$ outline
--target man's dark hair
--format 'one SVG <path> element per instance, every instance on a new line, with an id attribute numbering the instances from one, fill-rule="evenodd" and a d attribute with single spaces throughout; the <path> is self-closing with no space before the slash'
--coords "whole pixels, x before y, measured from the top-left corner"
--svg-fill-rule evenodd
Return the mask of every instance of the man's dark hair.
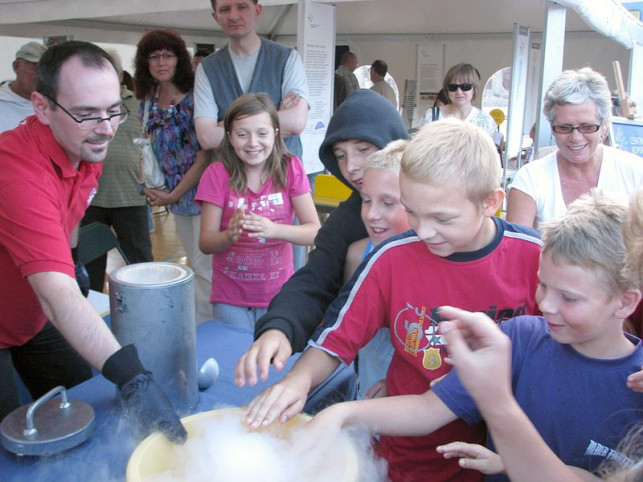
<path id="1" fill-rule="evenodd" d="M 379 76 L 384 77 L 386 76 L 388 68 L 387 64 L 383 61 L 381 60 L 377 60 L 372 63 L 371 67 Z"/>
<path id="2" fill-rule="evenodd" d="M 211 4 L 213 11 L 216 11 L 216 0 L 211 0 Z M 259 4 L 258 3 L 258 0 L 252 0 L 255 5 Z"/>
<path id="3" fill-rule="evenodd" d="M 118 77 L 118 69 L 110 55 L 101 48 L 91 43 L 83 41 L 67 41 L 49 47 L 43 54 L 37 65 L 36 74 L 36 91 L 48 98 L 56 101 L 59 88 L 59 78 L 62 67 L 70 58 L 78 58 L 84 67 L 88 67 L 98 70 L 102 69 L 107 65 L 111 65 Z M 55 108 L 52 104 L 52 109 Z"/>

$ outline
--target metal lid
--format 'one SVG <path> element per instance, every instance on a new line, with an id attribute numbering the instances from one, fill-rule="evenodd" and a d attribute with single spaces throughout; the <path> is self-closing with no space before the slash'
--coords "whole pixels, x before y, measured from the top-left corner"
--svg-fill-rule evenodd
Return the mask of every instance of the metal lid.
<path id="1" fill-rule="evenodd" d="M 5 449 L 20 455 L 49 455 L 61 452 L 82 443 L 89 437 L 94 423 L 94 409 L 86 403 L 75 400 L 68 400 L 66 391 L 64 387 L 60 386 L 51 390 L 30 405 L 23 406 L 15 410 L 5 417 L 0 425 L 0 440 Z M 61 393 L 61 399 L 52 399 L 57 393 Z"/>

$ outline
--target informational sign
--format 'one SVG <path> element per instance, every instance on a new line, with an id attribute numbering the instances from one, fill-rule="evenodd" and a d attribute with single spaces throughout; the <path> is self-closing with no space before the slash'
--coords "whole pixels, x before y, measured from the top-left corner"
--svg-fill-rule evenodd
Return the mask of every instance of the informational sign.
<path id="1" fill-rule="evenodd" d="M 633 120 L 621 117 L 613 117 L 610 132 L 610 145 L 622 150 L 630 152 L 643 158 L 643 121 Z"/>
<path id="2" fill-rule="evenodd" d="M 530 50 L 529 40 L 530 34 L 529 28 L 514 23 L 514 47 L 513 60 L 511 74 L 511 85 L 509 99 L 509 105 L 507 134 L 505 155 L 507 159 L 517 156 L 521 149 L 526 99 L 528 66 Z"/>
<path id="3" fill-rule="evenodd" d="M 622 5 L 639 21 L 643 21 L 642 13 L 643 11 L 643 1 L 628 0 L 626 1 L 621 1 Z"/>
<path id="4" fill-rule="evenodd" d="M 212 53 L 216 50 L 215 45 L 216 44 L 202 43 L 195 43 L 194 52 L 203 52 L 207 55 L 206 56 Z"/>
<path id="5" fill-rule="evenodd" d="M 298 49 L 302 57 L 307 77 L 309 89 L 309 109 L 306 127 L 301 136 L 303 147 L 303 161 L 307 174 L 325 170 L 318 156 L 319 148 L 324 138 L 331 115 L 331 111 L 333 103 L 335 34 L 335 7 L 327 4 L 321 4 L 302 0 L 299 4 L 298 41 Z"/>
<path id="6" fill-rule="evenodd" d="M 444 45 L 437 43 L 423 43 L 418 45 L 418 49 L 417 53 L 418 57 L 418 70 L 417 77 L 419 80 L 419 96 L 438 93 L 442 88 L 444 73 Z"/>
<path id="7" fill-rule="evenodd" d="M 405 84 L 404 95 L 402 109 L 403 107 L 403 114 L 402 116 L 406 126 L 408 129 L 412 128 L 413 119 L 415 111 L 417 104 L 417 81 L 413 79 L 406 79 Z"/>
<path id="8" fill-rule="evenodd" d="M 61 36 L 47 36 L 43 37 L 43 44 L 49 47 L 59 44 L 64 42 L 73 40 L 73 35 L 63 35 Z"/>
<path id="9" fill-rule="evenodd" d="M 539 83 L 541 59 L 541 46 L 540 42 L 531 42 L 530 43 L 527 82 L 526 101 L 523 128 L 523 134 L 529 134 L 532 126 L 536 123 L 538 112 L 538 104 L 542 102 L 539 98 Z"/>

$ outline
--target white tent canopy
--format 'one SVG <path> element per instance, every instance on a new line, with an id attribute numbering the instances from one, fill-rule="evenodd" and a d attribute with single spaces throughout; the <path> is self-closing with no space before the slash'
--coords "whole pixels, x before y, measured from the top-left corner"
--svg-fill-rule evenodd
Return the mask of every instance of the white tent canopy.
<path id="1" fill-rule="evenodd" d="M 321 0 L 320 3 L 333 3 L 337 9 L 337 36 L 372 35 L 422 35 L 511 33 L 513 23 L 530 26 L 533 31 L 543 31 L 547 0 L 343 0 Z M 111 31 L 115 37 L 121 32 L 142 32 L 150 28 L 167 27 L 175 28 L 185 35 L 212 37 L 221 31 L 211 17 L 211 9 L 209 0 L 111 0 L 107 2 L 103 0 L 0 0 L 0 34 L 21 36 L 36 28 L 44 34 L 80 28 L 93 29 L 97 35 Z M 258 28 L 260 34 L 273 37 L 294 36 L 297 31 L 297 13 L 292 7 L 297 1 L 261 0 L 264 10 Z M 615 0 L 562 0 L 557 3 L 573 8 L 587 18 L 591 18 L 592 12 L 599 12 L 593 17 L 604 18 L 606 9 L 614 11 Z M 589 29 L 579 15 L 569 15 L 566 31 L 575 32 Z M 611 16 L 613 35 L 624 32 L 624 22 L 614 23 L 615 17 Z M 643 31 L 640 22 L 633 22 L 639 28 L 632 33 L 643 43 Z"/>
<path id="2" fill-rule="evenodd" d="M 415 46 L 423 42 L 440 42 L 447 45 L 445 61 L 448 66 L 454 59 L 476 63 L 486 79 L 498 68 L 509 63 L 513 24 L 529 26 L 533 37 L 543 36 L 550 0 L 319 0 L 336 5 L 336 43 L 351 46 L 362 62 L 370 62 L 376 58 L 388 59 L 389 67 L 403 79 L 415 77 Z M 222 46 L 226 39 L 212 17 L 210 0 L 0 0 L 0 35 L 27 38 L 41 38 L 51 36 L 66 36 L 101 43 L 110 43 L 134 46 L 145 31 L 153 28 L 164 27 L 177 29 L 191 46 L 198 42 Z M 611 77 L 611 60 L 621 60 L 626 82 L 635 91 L 638 87 L 628 80 L 636 73 L 631 64 L 643 64 L 641 53 L 637 57 L 632 53 L 643 49 L 643 25 L 626 12 L 616 0 L 557 0 L 558 4 L 569 7 L 565 22 L 565 44 L 571 45 L 565 68 L 596 64 L 607 77 Z M 295 45 L 297 30 L 297 1 L 277 0 L 259 0 L 264 8 L 256 29 L 260 34 L 284 43 Z M 643 102 L 643 92 L 635 92 L 633 98 Z M 602 40 L 596 32 L 614 41 Z M 586 46 L 588 37 L 594 44 Z"/>

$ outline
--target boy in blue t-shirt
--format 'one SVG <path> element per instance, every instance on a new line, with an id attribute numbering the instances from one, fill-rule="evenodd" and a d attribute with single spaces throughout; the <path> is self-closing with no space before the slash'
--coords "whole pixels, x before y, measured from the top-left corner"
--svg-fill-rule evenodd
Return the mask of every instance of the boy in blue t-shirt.
<path id="1" fill-rule="evenodd" d="M 643 421 L 643 394 L 630 389 L 626 382 L 628 375 L 638 371 L 643 363 L 643 349 L 641 340 L 622 331 L 623 320 L 633 312 L 641 298 L 637 276 L 627 269 L 621 228 L 626 206 L 595 191 L 574 201 L 565 214 L 545 225 L 536 298 L 543 316 L 522 316 L 502 323 L 500 328 L 512 340 L 512 363 L 511 378 L 513 394 L 522 409 L 551 449 L 565 464 L 594 472 L 606 458 L 627 465 L 629 459 L 617 450 L 618 443 L 632 427 Z M 363 423 L 379 434 L 402 436 L 425 435 L 460 417 L 470 423 L 479 422 L 483 416 L 454 370 L 425 394 L 337 404 L 318 414 L 308 427 L 313 434 L 320 430 L 331 433 L 348 423 Z M 458 311 L 445 308 L 441 313 L 451 319 L 457 318 Z M 497 474 L 487 480 L 503 480 L 506 476 Z"/>

